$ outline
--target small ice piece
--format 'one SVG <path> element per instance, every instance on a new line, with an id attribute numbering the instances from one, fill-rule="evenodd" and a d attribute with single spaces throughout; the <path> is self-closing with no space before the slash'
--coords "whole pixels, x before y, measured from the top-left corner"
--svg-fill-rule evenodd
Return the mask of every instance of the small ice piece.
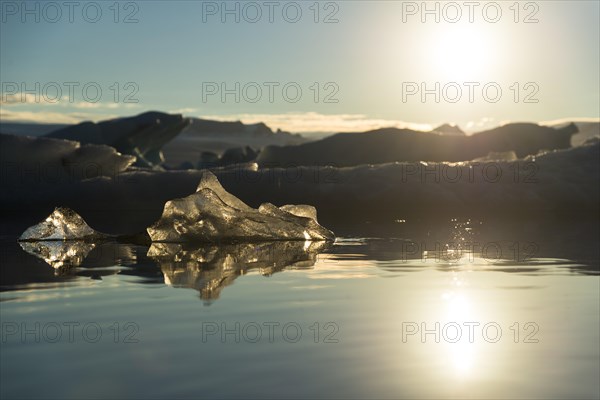
<path id="1" fill-rule="evenodd" d="M 222 187 L 216 177 L 210 171 L 204 171 L 196 193 L 184 198 L 167 201 L 160 219 L 146 230 L 153 242 L 171 242 L 175 243 L 192 242 L 241 241 L 300 240 L 332 241 L 336 238 L 332 232 L 318 224 L 314 207 L 303 205 L 287 205 L 279 208 L 269 203 L 262 204 L 258 210 L 250 207 Z"/>
<path id="2" fill-rule="evenodd" d="M 81 216 L 69 208 L 62 207 L 58 207 L 43 221 L 36 225 L 30 227 L 20 236 L 19 241 L 39 241 L 78 240 L 97 239 L 105 237 L 105 235 L 96 231 L 88 226 Z"/>

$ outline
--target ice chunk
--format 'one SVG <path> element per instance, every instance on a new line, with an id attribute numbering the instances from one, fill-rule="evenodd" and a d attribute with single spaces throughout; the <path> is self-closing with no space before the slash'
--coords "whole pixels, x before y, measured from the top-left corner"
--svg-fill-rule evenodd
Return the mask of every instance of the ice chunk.
<path id="1" fill-rule="evenodd" d="M 317 219 L 317 212 L 315 207 L 308 205 L 285 205 L 279 208 L 287 212 L 297 216 L 303 217 L 310 218 L 316 221 Z"/>
<path id="2" fill-rule="evenodd" d="M 486 156 L 477 158 L 473 160 L 475 162 L 480 161 L 478 162 L 497 161 L 515 161 L 519 159 L 514 151 L 508 151 L 506 152 L 491 152 Z"/>
<path id="3" fill-rule="evenodd" d="M 83 145 L 74 141 L 42 137 L 31 137 L 0 134 L 0 158 L 6 167 L 6 173 L 2 173 L 3 185 L 7 182 L 18 185 L 31 184 L 38 185 L 42 183 L 53 185 L 93 178 L 101 176 L 114 177 L 128 169 L 137 159 L 133 156 L 120 154 L 113 148 L 105 145 L 87 144 Z M 35 171 L 37 179 L 22 179 L 25 175 L 22 171 Z M 20 187 L 20 191 L 26 188 Z"/>
<path id="4" fill-rule="evenodd" d="M 36 225 L 30 227 L 23 233 L 19 239 L 21 241 L 40 241 L 63 240 L 75 240 L 98 239 L 105 237 L 105 235 L 96 231 L 88 226 L 81 216 L 69 208 L 58 207 L 43 221 Z"/>
<path id="5" fill-rule="evenodd" d="M 304 240 L 334 240 L 334 234 L 317 223 L 315 209 L 309 206 L 294 206 L 290 205 L 278 208 L 269 203 L 264 203 L 257 210 L 250 207 L 224 189 L 214 175 L 208 171 L 204 171 L 196 193 L 184 198 L 171 200 L 166 202 L 161 218 L 146 230 L 153 242 L 234 241 Z"/>
<path id="6" fill-rule="evenodd" d="M 56 269 L 63 269 L 80 266 L 89 253 L 95 246 L 95 244 L 82 241 L 70 241 L 66 242 L 60 241 L 37 241 L 33 242 L 20 242 L 21 247 L 27 252 L 37 257 L 42 259 L 51 266 Z"/>
<path id="7" fill-rule="evenodd" d="M 326 248 L 327 243 L 323 242 L 281 241 L 274 242 L 246 243 L 215 245 L 204 245 L 197 247 L 173 243 L 153 243 L 148 251 L 148 256 L 158 262 L 164 276 L 165 283 L 174 287 L 185 288 L 192 288 L 199 291 L 202 299 L 210 301 L 218 298 L 222 289 L 227 286 L 232 284 L 236 278 L 251 271 L 257 271 L 264 276 L 268 276 L 286 269 L 305 269 L 312 268 L 317 259 L 317 255 Z"/>
<path id="8" fill-rule="evenodd" d="M 162 164 L 163 158 L 161 150 L 162 146 L 174 138 L 189 124 L 189 120 L 178 114 L 168 114 L 154 111 L 150 111 L 136 116 L 107 120 L 96 123 L 90 122 L 84 122 L 51 132 L 47 137 L 73 140 L 83 143 L 102 144 L 114 147 L 119 152 L 136 156 L 137 160 L 136 165 L 146 167 L 154 167 Z"/>

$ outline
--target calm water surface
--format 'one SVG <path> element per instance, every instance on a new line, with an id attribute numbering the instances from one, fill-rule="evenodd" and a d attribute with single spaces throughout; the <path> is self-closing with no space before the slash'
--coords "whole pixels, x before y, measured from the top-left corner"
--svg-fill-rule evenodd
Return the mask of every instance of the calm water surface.
<path id="1" fill-rule="evenodd" d="M 138 246 L 113 243 L 22 247 L 14 241 L 2 241 L 3 260 L 1 301 L 2 349 L 0 360 L 1 393 L 3 398 L 118 398 L 259 397 L 290 398 L 324 397 L 365 398 L 598 398 L 600 394 L 600 281 L 597 262 L 532 256 L 527 247 L 494 253 L 468 250 L 416 249 L 413 243 L 390 239 L 343 239 L 330 246 L 298 242 L 194 248 L 171 245 Z"/>

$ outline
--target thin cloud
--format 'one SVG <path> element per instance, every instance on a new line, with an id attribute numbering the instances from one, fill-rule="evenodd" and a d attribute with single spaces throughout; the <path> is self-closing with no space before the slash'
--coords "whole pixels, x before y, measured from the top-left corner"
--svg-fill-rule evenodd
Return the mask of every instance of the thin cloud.
<path id="1" fill-rule="evenodd" d="M 204 115 L 200 118 L 222 121 L 241 121 L 247 124 L 262 122 L 274 129 L 279 129 L 295 133 L 324 133 L 347 132 L 359 132 L 388 127 L 405 128 L 424 131 L 428 131 L 434 128 L 431 124 L 414 123 L 398 120 L 369 118 L 365 115 L 361 114 L 333 114 L 327 115 L 314 112 L 308 112 L 304 113 L 266 114 L 242 114 L 220 115 Z"/>
<path id="2" fill-rule="evenodd" d="M 84 121 L 92 121 L 96 122 L 102 120 L 114 118 L 118 117 L 118 115 L 110 114 L 92 114 L 88 113 L 70 114 L 51 112 L 14 111 L 2 110 L 0 112 L 0 119 L 3 122 L 18 122 L 41 123 L 75 124 Z"/>
<path id="3" fill-rule="evenodd" d="M 580 117 L 574 117 L 570 118 L 564 118 L 546 121 L 542 121 L 538 123 L 541 125 L 550 126 L 554 126 L 563 125 L 571 122 L 592 123 L 600 123 L 600 118 Z"/>
<path id="4" fill-rule="evenodd" d="M 176 109 L 168 111 L 169 113 L 182 114 L 188 114 L 197 113 L 198 111 L 197 109 L 193 108 L 179 108 L 181 109 Z"/>
<path id="5" fill-rule="evenodd" d="M 492 128 L 498 126 L 498 122 L 492 117 L 483 117 L 476 121 L 469 121 L 465 126 L 465 131 L 470 133 L 484 130 Z"/>
<path id="6" fill-rule="evenodd" d="M 76 103 L 68 104 L 70 106 L 79 109 L 102 109 L 100 108 L 114 109 L 119 108 L 119 104 L 115 103 L 111 103 L 105 104 L 101 103 L 79 102 Z"/>
<path id="7" fill-rule="evenodd" d="M 95 102 L 91 102 L 81 101 L 77 102 L 73 101 L 67 96 L 62 97 L 56 101 L 49 101 L 44 96 L 27 93 L 23 93 L 9 94 L 3 93 L 0 98 L 0 106 L 9 107 L 21 106 L 25 105 L 43 108 L 47 106 L 80 109 L 118 109 L 122 108 L 127 109 L 140 108 L 140 104 L 135 103 Z"/>
<path id="8" fill-rule="evenodd" d="M 2 93 L 0 97 L 0 105 L 5 107 L 10 106 L 31 105 L 50 106 L 54 106 L 59 105 L 63 102 L 68 102 L 70 98 L 66 97 L 56 101 L 47 101 L 44 97 L 39 94 L 37 95 L 29 93 L 20 93 L 12 94 Z"/>

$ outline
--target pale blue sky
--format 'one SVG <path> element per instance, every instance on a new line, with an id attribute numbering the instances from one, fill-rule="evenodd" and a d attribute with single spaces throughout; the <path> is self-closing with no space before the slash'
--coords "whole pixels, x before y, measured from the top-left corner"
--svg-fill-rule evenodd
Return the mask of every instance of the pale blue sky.
<path id="1" fill-rule="evenodd" d="M 440 23 L 436 23 L 431 15 L 423 24 L 420 12 L 408 16 L 409 2 L 379 1 L 318 2 L 320 23 L 314 23 L 315 1 L 297 2 L 303 14 L 296 24 L 285 21 L 282 7 L 288 6 L 286 17 L 293 18 L 295 9 L 291 2 L 274 2 L 273 24 L 268 21 L 268 7 L 257 1 L 263 16 L 255 23 L 245 22 L 243 11 L 246 2 L 240 2 L 240 24 L 229 14 L 224 24 L 218 15 L 203 15 L 211 6 L 222 7 L 222 2 L 179 1 L 118 2 L 120 23 L 114 23 L 114 1 L 97 2 L 88 7 L 86 17 L 95 18 L 95 4 L 103 11 L 97 23 L 86 22 L 82 8 L 90 2 L 77 2 L 71 24 L 66 6 L 60 1 L 62 16 L 55 24 L 56 10 L 42 2 L 2 2 L 0 73 L 3 86 L 2 119 L 73 121 L 134 114 L 149 109 L 183 111 L 186 115 L 265 120 L 275 126 L 299 131 L 348 129 L 406 122 L 421 124 L 454 122 L 467 129 L 514 120 L 542 121 L 568 117 L 598 117 L 600 112 L 599 1 L 543 1 L 518 3 L 519 23 L 515 23 L 514 1 L 497 2 L 503 14 L 497 23 L 486 22 L 482 9 L 489 1 L 474 10 L 474 23 L 468 22 L 468 9 L 459 1 L 463 15 L 459 22 L 451 23 L 455 10 L 440 3 Z M 103 91 L 99 103 L 86 102 L 79 87 L 70 103 L 65 85 L 62 98 L 55 104 L 29 97 L 9 96 L 11 81 L 32 88 L 52 82 L 96 82 Z M 452 103 L 441 98 L 437 104 L 431 94 L 422 103 L 419 94 L 402 98 L 408 82 L 424 83 L 430 88 L 456 82 L 463 92 L 460 102 Z M 225 83 L 230 87 L 256 81 L 263 90 L 262 96 L 256 103 L 246 101 L 256 96 L 251 84 L 245 100 L 242 92 L 239 103 L 229 94 L 223 103 L 217 93 L 203 101 L 203 82 Z M 300 101 L 293 103 L 284 99 L 281 86 L 294 81 L 302 90 Z M 480 87 L 491 81 L 503 91 L 498 103 L 485 100 Z M 137 84 L 136 104 L 123 104 L 123 96 L 132 90 L 122 88 L 128 81 Z M 472 103 L 468 101 L 468 88 L 463 82 L 478 82 Z M 272 103 L 268 98 L 268 88 L 263 82 L 277 82 Z M 337 88 L 336 103 L 324 103 L 324 96 Z M 35 14 L 21 15 L 24 7 L 39 11 L 40 23 L 34 22 Z M 116 104 L 111 86 L 116 81 L 122 86 Z M 536 103 L 523 103 L 524 95 L 535 92 Z M 530 12 L 540 22 L 527 24 L 522 21 Z M 314 82 L 320 83 L 319 102 L 314 102 Z M 337 23 L 322 23 L 326 15 L 333 12 Z M 514 102 L 515 82 L 520 82 L 519 103 Z M 246 4 L 247 18 L 253 18 L 256 10 Z M 131 12 L 138 23 L 121 22 Z M 454 97 L 456 92 L 448 85 L 447 97 Z M 493 6 L 485 16 L 494 18 Z M 236 2 L 227 2 L 232 9 Z"/>

